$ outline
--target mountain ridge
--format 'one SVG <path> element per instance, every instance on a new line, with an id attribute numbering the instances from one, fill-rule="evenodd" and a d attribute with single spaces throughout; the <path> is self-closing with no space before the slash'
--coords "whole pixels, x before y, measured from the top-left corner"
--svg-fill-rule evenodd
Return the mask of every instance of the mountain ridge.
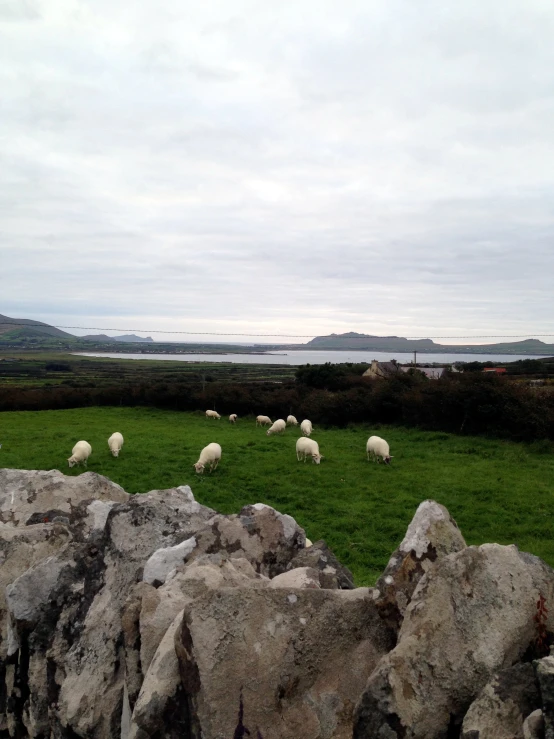
<path id="1" fill-rule="evenodd" d="M 454 353 L 493 354 L 538 354 L 547 356 L 554 354 L 554 344 L 548 344 L 538 339 L 531 338 L 513 342 L 503 342 L 492 344 L 463 344 L 447 345 L 436 343 L 431 339 L 411 339 L 395 336 L 378 336 L 353 332 L 349 332 L 342 334 L 333 334 L 318 336 L 297 348 L 311 349 L 375 351 L 393 351 L 411 353 L 415 351 L 421 353 Z"/>
<path id="2" fill-rule="evenodd" d="M 513 354 L 547 356 L 554 356 L 554 344 L 548 344 L 536 338 L 528 338 L 520 341 L 491 344 L 447 345 L 436 343 L 431 339 L 412 339 L 396 336 L 379 336 L 351 331 L 340 334 L 333 333 L 316 337 L 303 344 L 289 344 L 267 345 L 266 351 L 278 349 L 297 350 L 308 349 L 357 351 L 389 351 L 412 354 L 416 353 L 481 354 Z M 52 343 L 52 339 L 63 339 L 67 342 L 86 344 L 146 343 L 152 345 L 156 342 L 150 337 L 140 337 L 133 334 L 127 334 L 111 337 L 104 334 L 80 336 L 76 336 L 43 322 L 30 319 L 17 319 L 0 314 L 0 344 L 9 342 L 11 338 L 32 344 L 39 348 L 41 341 Z M 158 344 L 162 353 L 172 353 L 163 347 L 169 346 L 168 342 Z M 199 342 L 198 347 L 208 346 L 213 351 L 215 344 L 205 345 Z M 169 342 L 175 347 L 187 342 Z M 224 346 L 236 346 L 231 343 Z"/>

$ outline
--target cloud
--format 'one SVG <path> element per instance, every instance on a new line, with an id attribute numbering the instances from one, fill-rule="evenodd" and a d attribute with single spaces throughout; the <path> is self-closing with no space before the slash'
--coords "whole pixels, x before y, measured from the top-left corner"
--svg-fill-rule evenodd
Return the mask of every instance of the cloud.
<path id="1" fill-rule="evenodd" d="M 552 309 L 554 157 L 554 46 L 554 8 L 545 0 L 448 3 L 440 2 L 304 0 L 273 5 L 241 0 L 130 5 L 116 0 L 28 0 L 0 5 L 0 264 L 2 276 L 2 313 L 66 324 L 115 325 L 132 318 L 138 328 L 319 334 L 349 330 L 410 335 L 547 333 Z"/>

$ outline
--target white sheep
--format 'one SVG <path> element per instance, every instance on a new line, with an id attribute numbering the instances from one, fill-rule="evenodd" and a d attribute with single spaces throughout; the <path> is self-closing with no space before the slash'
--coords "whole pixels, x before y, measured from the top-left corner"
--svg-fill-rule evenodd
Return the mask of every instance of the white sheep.
<path id="1" fill-rule="evenodd" d="M 222 449 L 218 443 L 211 443 L 202 449 L 199 459 L 193 466 L 198 474 L 203 474 L 205 467 L 209 465 L 211 471 L 216 469 L 221 458 Z"/>
<path id="2" fill-rule="evenodd" d="M 206 417 L 209 418 L 213 418 L 219 420 L 221 417 L 216 411 L 212 410 L 207 410 L 205 413 Z"/>
<path id="3" fill-rule="evenodd" d="M 230 414 L 229 417 L 229 422 L 234 424 L 235 422 L 236 424 L 237 416 L 238 418 L 237 414 Z"/>
<path id="4" fill-rule="evenodd" d="M 303 435 L 308 437 L 311 435 L 313 428 L 311 421 L 307 419 L 304 419 L 300 425 L 301 430 L 303 434 Z"/>
<path id="5" fill-rule="evenodd" d="M 119 432 L 115 432 L 108 438 L 108 444 L 111 451 L 114 457 L 118 457 L 119 453 L 124 442 L 123 435 Z"/>
<path id="6" fill-rule="evenodd" d="M 291 425 L 296 426 L 298 425 L 298 421 L 297 420 L 293 415 L 289 415 L 286 420 L 287 425 Z"/>
<path id="7" fill-rule="evenodd" d="M 283 432 L 286 428 L 286 422 L 282 419 L 277 419 L 268 430 L 267 433 L 268 436 L 275 433 L 279 433 Z"/>
<path id="8" fill-rule="evenodd" d="M 270 418 L 267 416 L 262 415 L 258 415 L 256 419 L 256 426 L 270 425 L 271 427 L 272 422 Z"/>
<path id="9" fill-rule="evenodd" d="M 390 464 L 391 457 L 390 452 L 389 445 L 383 438 L 376 436 L 371 436 L 368 440 L 366 448 L 368 462 L 371 454 L 373 461 L 379 462 L 381 457 L 386 464 Z"/>
<path id="10" fill-rule="evenodd" d="M 318 444 L 315 440 L 304 437 L 300 437 L 296 443 L 296 450 L 297 460 L 300 461 L 303 457 L 304 463 L 308 457 L 312 457 L 313 462 L 316 464 L 320 464 L 320 460 L 324 457 L 320 453 Z"/>
<path id="11" fill-rule="evenodd" d="M 87 460 L 92 452 L 92 447 L 87 441 L 81 440 L 76 443 L 72 450 L 72 456 L 68 459 L 69 467 L 73 467 L 76 463 L 77 464 L 83 463 L 86 468 L 87 464 Z"/>

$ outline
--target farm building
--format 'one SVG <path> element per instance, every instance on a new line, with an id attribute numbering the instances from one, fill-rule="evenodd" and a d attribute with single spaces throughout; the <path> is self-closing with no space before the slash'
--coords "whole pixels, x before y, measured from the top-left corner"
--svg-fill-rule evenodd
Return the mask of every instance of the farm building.
<path id="1" fill-rule="evenodd" d="M 504 374 L 507 372 L 506 368 L 501 367 L 499 368 L 488 368 L 488 367 L 483 369 L 483 372 L 490 372 L 500 374 Z"/>
<path id="2" fill-rule="evenodd" d="M 446 368 L 440 367 L 415 367 L 412 365 L 400 365 L 393 362 L 380 362 L 373 360 L 370 367 L 362 376 L 367 377 L 386 378 L 394 375 L 401 371 L 406 372 L 412 369 L 416 369 L 424 374 L 430 379 L 438 379 L 443 376 Z"/>
<path id="3" fill-rule="evenodd" d="M 400 369 L 400 366 L 394 362 L 380 362 L 376 360 L 372 360 L 371 366 L 364 372 L 362 376 L 367 377 L 377 377 L 384 378 L 389 377 L 398 373 Z"/>

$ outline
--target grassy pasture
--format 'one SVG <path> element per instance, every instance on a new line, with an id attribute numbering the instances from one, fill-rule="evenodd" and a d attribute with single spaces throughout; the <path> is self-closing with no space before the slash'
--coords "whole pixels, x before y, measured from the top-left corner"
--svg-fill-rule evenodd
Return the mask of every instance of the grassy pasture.
<path id="1" fill-rule="evenodd" d="M 516 543 L 520 549 L 536 554 L 554 566 L 554 448 L 548 441 L 525 444 L 392 427 L 357 425 L 344 429 L 315 427 L 312 437 L 317 440 L 325 457 L 320 466 L 295 461 L 295 443 L 300 431 L 288 428 L 283 435 L 267 437 L 264 429 L 256 428 L 254 418 L 240 418 L 237 425 L 206 419 L 202 413 L 183 413 L 144 408 L 89 408 L 57 411 L 0 413 L 0 466 L 28 469 L 58 469 L 69 475 L 82 474 L 84 467 L 69 469 L 66 461 L 76 440 L 87 439 L 94 448 L 87 467 L 121 484 L 131 494 L 190 483 L 197 500 L 223 513 L 238 512 L 244 504 L 263 502 L 293 516 L 305 529 L 310 539 L 324 538 L 344 564 L 351 568 L 359 585 L 371 585 L 402 538 L 419 502 L 430 497 L 445 505 L 457 521 L 469 545 L 489 542 Z M 196 475 L 192 467 L 202 447 L 214 440 L 223 446 L 222 462 L 213 474 Z M 390 467 L 366 462 L 365 445 L 369 435 L 377 433 L 389 441 L 394 458 Z M 106 442 L 110 434 L 118 429 L 126 441 L 119 459 L 112 458 Z"/>

